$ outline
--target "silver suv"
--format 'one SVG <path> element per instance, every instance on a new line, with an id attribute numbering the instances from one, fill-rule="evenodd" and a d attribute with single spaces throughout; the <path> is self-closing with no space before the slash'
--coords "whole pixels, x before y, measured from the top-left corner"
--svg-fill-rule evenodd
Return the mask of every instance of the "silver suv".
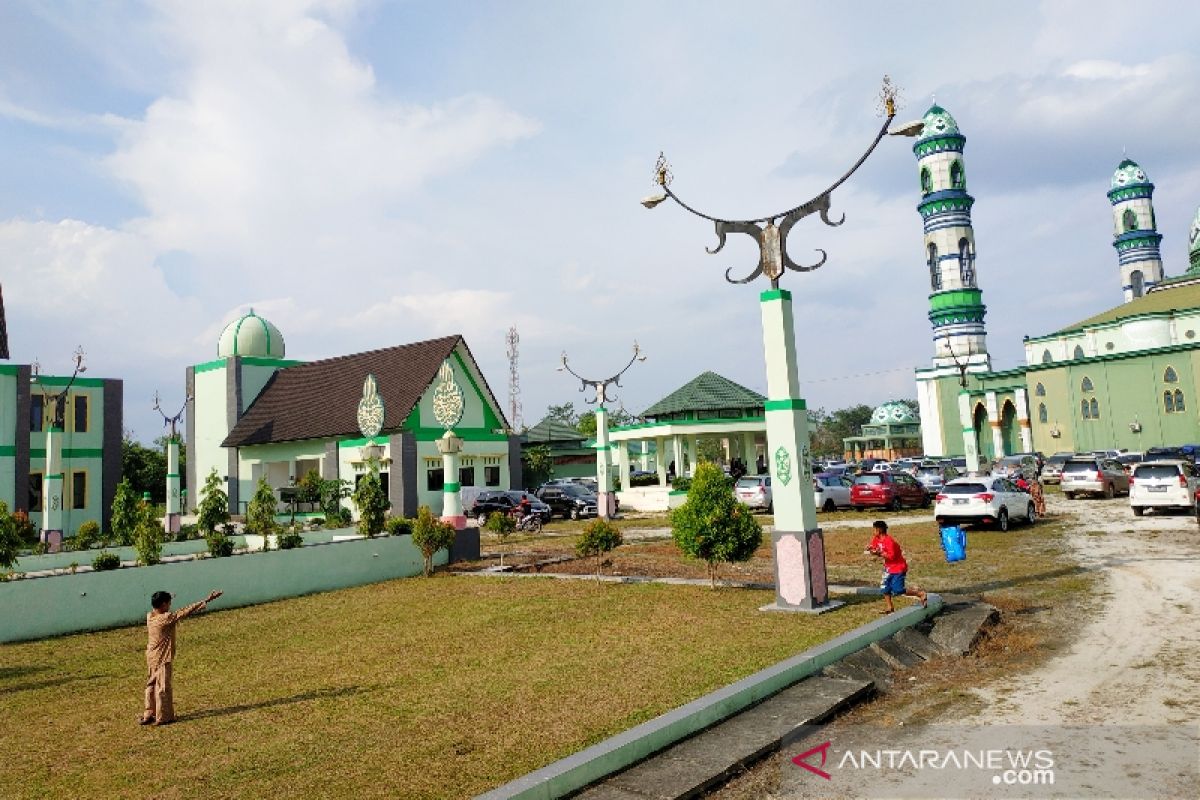
<path id="1" fill-rule="evenodd" d="M 1069 499 L 1073 499 L 1084 493 L 1102 495 L 1109 499 L 1120 493 L 1129 494 L 1129 476 L 1122 465 L 1113 458 L 1083 456 L 1070 459 L 1064 463 L 1061 476 L 1061 486 L 1063 494 Z"/>

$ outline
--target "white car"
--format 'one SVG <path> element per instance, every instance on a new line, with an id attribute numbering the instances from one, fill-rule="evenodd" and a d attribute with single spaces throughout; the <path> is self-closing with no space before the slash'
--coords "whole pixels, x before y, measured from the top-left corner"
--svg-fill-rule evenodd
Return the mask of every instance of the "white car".
<path id="1" fill-rule="evenodd" d="M 1129 496 L 1131 509 L 1136 516 L 1140 516 L 1148 509 L 1156 510 L 1181 509 L 1197 513 L 1196 491 L 1200 484 L 1200 478 L 1194 465 L 1183 460 L 1162 460 L 1141 463 L 1134 466 L 1130 481 Z"/>
<path id="2" fill-rule="evenodd" d="M 734 496 L 740 502 L 750 507 L 765 510 L 768 514 L 773 511 L 771 480 L 770 475 L 758 475 L 754 476 L 745 476 L 739 479 L 734 487 Z"/>
<path id="3" fill-rule="evenodd" d="M 839 474 L 822 473 L 813 476 L 815 506 L 818 511 L 832 512 L 839 508 L 851 508 L 850 489 L 854 481 L 847 476 Z"/>
<path id="4" fill-rule="evenodd" d="M 940 524 L 957 523 L 972 523 L 993 524 L 1001 531 L 1008 531 L 1011 520 L 1022 519 L 1033 525 L 1037 518 L 1035 506 L 1029 494 L 1023 491 L 1007 478 L 989 475 L 976 478 L 957 478 L 945 484 L 937 495 L 934 514 Z"/>
<path id="5" fill-rule="evenodd" d="M 893 471 L 893 466 L 891 462 L 879 461 L 872 465 L 871 472 L 876 472 L 876 473 Z"/>

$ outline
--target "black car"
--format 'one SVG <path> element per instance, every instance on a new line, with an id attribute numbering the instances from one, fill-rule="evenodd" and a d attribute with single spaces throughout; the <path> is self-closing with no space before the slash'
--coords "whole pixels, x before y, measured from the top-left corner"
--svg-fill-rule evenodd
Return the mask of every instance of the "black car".
<path id="1" fill-rule="evenodd" d="M 489 514 L 496 513 L 513 514 L 520 504 L 521 496 L 528 494 L 520 491 L 486 491 L 480 493 L 476 499 L 471 509 L 470 514 L 478 519 L 481 524 L 485 521 Z M 528 495 L 530 499 L 532 512 L 539 515 L 545 523 L 552 517 L 551 508 L 532 495 Z"/>
<path id="2" fill-rule="evenodd" d="M 584 487 L 572 484 L 559 484 L 555 485 L 544 485 L 536 491 L 536 496 L 550 508 L 553 515 L 559 515 L 573 519 L 596 515 L 598 502 L 596 495 L 587 491 Z"/>

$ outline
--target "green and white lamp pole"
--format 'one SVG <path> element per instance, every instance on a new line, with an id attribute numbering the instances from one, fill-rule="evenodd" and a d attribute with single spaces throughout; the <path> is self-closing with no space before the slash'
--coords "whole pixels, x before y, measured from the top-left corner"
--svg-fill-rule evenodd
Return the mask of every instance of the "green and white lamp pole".
<path id="1" fill-rule="evenodd" d="M 686 204 L 670 190 L 671 171 L 661 154 L 655 170 L 655 182 L 661 191 L 641 201 L 649 209 L 669 198 L 689 212 L 714 223 L 718 243 L 707 251 L 714 254 L 724 247 L 728 233 L 744 233 L 754 238 L 760 249 L 759 263 L 748 276 L 735 280 L 727 269 L 726 280 L 734 284 L 748 284 L 760 276 L 766 276 L 771 287 L 759 294 L 767 377 L 768 399 L 765 404 L 767 431 L 767 459 L 772 481 L 775 526 L 772 537 L 776 574 L 776 602 L 765 609 L 785 611 L 823 612 L 841 604 L 829 601 L 823 536 L 816 520 L 806 404 L 801 396 L 791 292 L 778 286 L 784 271 L 808 272 L 823 266 L 828 255 L 822 249 L 815 265 L 799 265 L 790 258 L 785 243 L 794 223 L 816 212 L 827 226 L 838 226 L 845 220 L 830 220 L 831 194 L 862 165 L 885 135 L 917 136 L 922 131 L 922 122 L 909 123 L 896 130 L 889 129 L 895 115 L 895 89 L 885 76 L 881 100 L 887 118 L 866 151 L 852 167 L 828 188 L 800 206 L 765 217 L 747 220 L 726 220 L 707 215 Z"/>
<path id="2" fill-rule="evenodd" d="M 179 464 L 179 452 L 180 440 L 178 432 L 178 424 L 186 410 L 187 404 L 192 398 L 188 397 L 177 414 L 169 417 L 162 409 L 159 395 L 156 393 L 154 400 L 154 410 L 158 411 L 164 420 L 164 424 L 169 430 L 167 437 L 166 513 L 164 527 L 168 533 L 177 533 L 181 526 L 182 502 L 184 495 L 181 486 L 181 478 Z"/>
<path id="3" fill-rule="evenodd" d="M 610 386 L 620 387 L 620 378 L 635 362 L 647 360 L 636 340 L 633 346 L 633 354 L 629 362 L 613 376 L 602 379 L 593 379 L 585 378 L 577 373 L 569 366 L 565 351 L 561 356 L 561 364 L 558 370 L 568 372 L 582 383 L 579 391 L 584 392 L 591 388 L 596 396 L 586 402 L 590 404 L 597 403 L 595 412 L 596 426 L 595 444 L 597 464 L 597 513 L 599 517 L 607 519 L 615 516 L 616 508 L 615 495 L 612 491 L 611 458 L 611 448 L 608 429 L 608 413 L 604 402 L 617 399 L 611 392 Z"/>
<path id="4" fill-rule="evenodd" d="M 78 347 L 74 354 L 74 369 L 71 378 L 61 391 L 52 395 L 46 394 L 43 387 L 43 408 L 52 408 L 52 418 L 46 429 L 46 438 L 43 485 L 43 510 L 40 540 L 50 552 L 56 552 L 61 548 L 64 535 L 65 492 L 64 485 L 63 438 L 65 434 L 65 404 L 71 388 L 78 375 L 86 371 L 83 347 Z M 34 364 L 32 380 L 35 384 L 39 381 L 40 365 Z"/>
<path id="5" fill-rule="evenodd" d="M 434 418 L 446 431 L 436 444 L 443 460 L 443 505 L 441 520 L 454 526 L 455 530 L 462 531 L 466 526 L 466 518 L 462 505 L 459 463 L 464 441 L 452 430 L 462 419 L 465 406 L 464 393 L 456 381 L 450 361 L 446 359 L 439 370 L 439 380 L 434 390 L 433 405 Z"/>

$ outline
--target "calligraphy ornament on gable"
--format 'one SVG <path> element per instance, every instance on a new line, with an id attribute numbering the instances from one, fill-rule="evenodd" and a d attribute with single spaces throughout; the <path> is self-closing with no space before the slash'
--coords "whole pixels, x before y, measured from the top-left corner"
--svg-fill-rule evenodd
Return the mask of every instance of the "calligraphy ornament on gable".
<path id="1" fill-rule="evenodd" d="M 460 422 L 464 412 L 465 404 L 464 395 L 461 389 L 455 381 L 453 369 L 448 360 L 443 362 L 438 374 L 439 380 L 434 390 L 433 405 L 433 415 L 437 422 L 448 431 Z"/>
<path id="2" fill-rule="evenodd" d="M 368 374 L 364 382 L 363 395 L 358 405 L 357 418 L 360 431 L 365 438 L 372 439 L 379 434 L 383 426 L 385 412 L 383 400 L 378 393 L 376 379 L 373 374 Z"/>

